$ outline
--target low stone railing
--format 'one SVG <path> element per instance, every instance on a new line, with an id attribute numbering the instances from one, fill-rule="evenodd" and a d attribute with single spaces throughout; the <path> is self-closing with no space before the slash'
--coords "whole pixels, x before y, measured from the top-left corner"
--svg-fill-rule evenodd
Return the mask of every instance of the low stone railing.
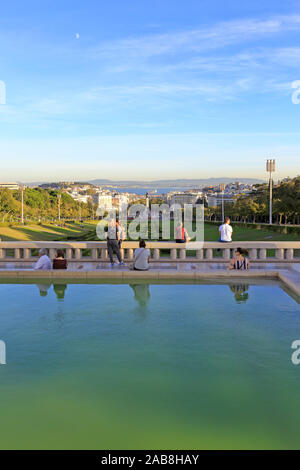
<path id="1" fill-rule="evenodd" d="M 191 242 L 187 244 L 178 244 L 174 242 L 158 241 L 160 242 L 148 241 L 147 246 L 151 251 L 151 257 L 153 261 L 189 261 L 196 262 L 215 261 L 220 262 L 229 260 L 233 254 L 234 249 L 240 246 L 249 251 L 249 259 L 256 261 L 276 261 L 291 262 L 300 261 L 300 242 L 245 242 L 220 243 L 218 242 L 205 242 L 201 245 Z M 66 258 L 70 261 L 89 261 L 93 262 L 102 261 L 108 261 L 108 256 L 106 242 L 76 242 L 14 241 L 12 242 L 0 242 L 0 262 L 34 262 L 37 258 L 37 250 L 41 248 L 48 248 L 50 259 L 54 258 L 57 249 L 64 249 Z M 134 251 L 138 246 L 138 242 L 130 241 L 123 241 L 121 251 L 122 257 L 127 261 L 133 260 L 134 256 Z"/>

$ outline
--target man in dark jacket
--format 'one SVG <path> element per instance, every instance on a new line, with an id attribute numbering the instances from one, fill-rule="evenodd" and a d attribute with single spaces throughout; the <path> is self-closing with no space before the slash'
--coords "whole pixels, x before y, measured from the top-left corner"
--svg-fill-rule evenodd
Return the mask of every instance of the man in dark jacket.
<path id="1" fill-rule="evenodd" d="M 121 266 L 125 265 L 125 264 L 122 259 L 119 246 L 119 242 L 120 236 L 119 229 L 114 219 L 112 219 L 108 225 L 109 226 L 105 227 L 105 232 L 107 232 L 107 244 L 108 254 L 110 259 L 111 267 L 114 267 L 113 253 L 115 253 Z"/>

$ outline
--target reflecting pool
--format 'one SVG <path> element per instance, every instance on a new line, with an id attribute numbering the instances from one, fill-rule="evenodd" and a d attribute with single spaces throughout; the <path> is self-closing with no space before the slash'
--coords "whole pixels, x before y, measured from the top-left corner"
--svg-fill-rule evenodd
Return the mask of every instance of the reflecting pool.
<path id="1" fill-rule="evenodd" d="M 0 449 L 43 449 L 152 449 L 251 448 L 300 448 L 299 436 L 300 416 L 299 398 L 300 382 L 300 366 L 293 365 L 291 343 L 300 337 L 300 305 L 274 281 L 257 284 L 251 281 L 226 284 L 202 283 L 186 283 L 152 284 L 133 281 L 129 284 L 95 283 L 71 283 L 63 280 L 53 283 L 41 280 L 25 284 L 3 281 L 0 285 L 0 339 L 6 346 L 6 364 L 0 365 L 0 394 L 1 412 Z"/>

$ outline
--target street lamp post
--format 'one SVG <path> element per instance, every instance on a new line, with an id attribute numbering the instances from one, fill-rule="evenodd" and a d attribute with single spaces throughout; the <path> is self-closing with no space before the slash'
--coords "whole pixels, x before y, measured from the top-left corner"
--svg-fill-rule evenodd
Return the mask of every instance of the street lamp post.
<path id="1" fill-rule="evenodd" d="M 269 224 L 272 225 L 272 204 L 273 194 L 272 196 L 273 190 L 273 184 L 272 173 L 276 171 L 275 159 L 268 159 L 266 165 L 266 171 L 269 172 L 269 201 L 270 199 L 269 206 Z"/>
<path id="2" fill-rule="evenodd" d="M 220 186 L 219 186 L 221 191 L 222 199 L 222 223 L 224 223 L 224 217 L 225 219 L 224 210 L 224 196 L 225 184 L 220 184 Z"/>
<path id="3" fill-rule="evenodd" d="M 20 186 L 21 194 L 21 224 L 24 225 L 24 188 L 25 190 L 24 185 L 22 185 Z"/>
<path id="4" fill-rule="evenodd" d="M 58 200 L 58 218 L 60 223 L 61 217 L 61 213 L 60 209 L 61 203 L 61 195 L 59 192 L 57 196 Z"/>

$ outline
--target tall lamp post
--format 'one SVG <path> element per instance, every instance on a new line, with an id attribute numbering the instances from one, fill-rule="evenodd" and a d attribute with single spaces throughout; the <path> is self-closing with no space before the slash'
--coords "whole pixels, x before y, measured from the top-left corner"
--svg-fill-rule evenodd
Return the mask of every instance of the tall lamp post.
<path id="1" fill-rule="evenodd" d="M 24 192 L 25 186 L 23 185 L 20 186 L 21 194 L 21 224 L 24 225 Z"/>
<path id="2" fill-rule="evenodd" d="M 220 187 L 222 198 L 222 223 L 224 223 L 224 217 L 225 219 L 224 212 L 224 196 L 225 184 L 220 184 L 219 189 Z"/>
<path id="3" fill-rule="evenodd" d="M 59 192 L 57 196 L 58 200 L 58 217 L 60 223 L 61 217 L 61 195 Z"/>
<path id="4" fill-rule="evenodd" d="M 273 184 L 272 173 L 276 171 L 275 159 L 268 159 L 266 163 L 266 171 L 269 172 L 269 192 L 270 196 L 269 209 L 269 224 L 272 225 L 272 204 L 273 194 L 272 196 L 273 190 Z"/>

